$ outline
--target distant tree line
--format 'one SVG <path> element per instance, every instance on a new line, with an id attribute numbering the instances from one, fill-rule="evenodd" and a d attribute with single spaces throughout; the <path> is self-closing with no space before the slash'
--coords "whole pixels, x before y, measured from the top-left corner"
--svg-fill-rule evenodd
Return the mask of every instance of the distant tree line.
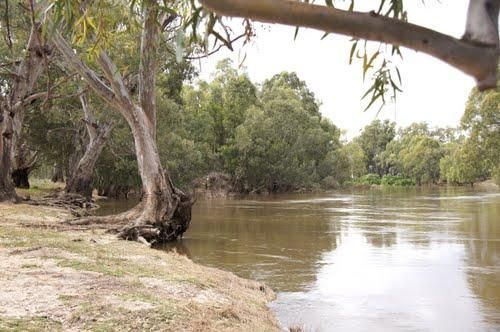
<path id="1" fill-rule="evenodd" d="M 242 193 L 257 192 L 277 192 L 318 189 L 332 189 L 352 184 L 419 185 L 436 183 L 467 184 L 493 177 L 499 178 L 499 93 L 495 91 L 484 93 L 472 92 L 459 128 L 431 128 L 425 123 L 415 123 L 405 128 L 396 129 L 395 122 L 375 120 L 364 128 L 360 135 L 348 142 L 341 140 L 341 130 L 319 112 L 320 103 L 304 82 L 294 73 L 282 72 L 257 85 L 253 83 L 245 72 L 234 68 L 230 60 L 223 60 L 218 65 L 210 82 L 202 81 L 193 82 L 198 73 L 189 62 L 164 64 L 157 83 L 158 126 L 157 135 L 159 152 L 163 163 L 170 171 L 173 181 L 184 188 L 191 188 L 194 181 L 214 171 L 229 176 L 234 190 Z M 76 161 L 81 158 L 90 137 L 79 114 L 69 109 L 81 109 L 81 102 L 74 100 L 54 101 L 51 108 L 41 112 L 28 112 L 26 130 L 27 147 L 40 153 L 38 176 L 56 176 L 59 171 L 69 177 Z M 131 133 L 124 121 L 107 110 L 104 104 L 90 94 L 89 102 L 98 120 L 115 123 L 114 129 L 96 164 L 93 185 L 101 195 L 122 196 L 132 191 L 138 192 L 141 185 Z"/>

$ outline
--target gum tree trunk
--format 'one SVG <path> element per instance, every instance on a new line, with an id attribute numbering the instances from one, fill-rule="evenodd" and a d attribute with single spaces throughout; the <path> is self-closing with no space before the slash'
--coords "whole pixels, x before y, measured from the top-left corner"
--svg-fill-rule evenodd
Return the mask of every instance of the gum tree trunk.
<path id="1" fill-rule="evenodd" d="M 12 121 L 7 111 L 0 104 L 0 176 L 0 201 L 18 200 L 11 177 L 11 148 L 13 132 L 12 131 Z"/>
<path id="2" fill-rule="evenodd" d="M 145 113 L 137 109 L 136 120 L 132 127 L 141 178 L 143 183 L 143 197 L 141 202 L 129 217 L 129 224 L 122 229 L 120 234 L 122 238 L 135 240 L 141 237 L 150 242 L 166 242 L 176 240 L 188 229 L 191 218 L 191 208 L 193 203 L 190 197 L 173 186 L 168 173 L 161 164 L 156 142 L 152 135 L 150 122 Z"/>
<path id="3" fill-rule="evenodd" d="M 25 108 L 28 103 L 36 99 L 32 94 L 35 85 L 44 67 L 44 63 L 50 55 L 51 51 L 50 47 L 43 42 L 41 32 L 41 23 L 37 22 L 33 22 L 30 34 L 26 48 L 26 55 L 20 62 L 15 70 L 14 79 L 8 85 L 8 93 L 4 95 L 0 95 L 0 132 L 1 136 L 0 151 L 0 201 L 5 201 L 9 200 L 18 201 L 19 197 L 16 194 L 12 180 L 12 174 L 15 163 L 15 151 L 21 136 L 22 125 L 24 120 Z M 24 174 L 19 174 L 19 178 L 26 185 Z M 47 3 L 40 4 L 40 10 Z"/>
<path id="4" fill-rule="evenodd" d="M 29 177 L 30 173 L 35 169 L 38 155 L 37 152 L 33 153 L 28 149 L 27 144 L 20 139 L 18 139 L 17 143 L 17 147 L 14 152 L 14 169 L 12 172 L 12 177 L 16 188 L 23 188 L 27 189 L 30 188 Z"/>
<path id="5" fill-rule="evenodd" d="M 496 0 L 470 0 L 467 15 L 466 30 L 463 39 L 471 42 L 488 46 L 497 47 L 499 46 L 498 30 L 498 18 L 500 6 L 500 1 Z"/>
<path id="6" fill-rule="evenodd" d="M 56 162 L 53 167 L 52 178 L 51 176 L 51 181 L 55 183 L 58 182 L 64 182 L 64 171 L 62 165 L 58 162 Z"/>
<path id="7" fill-rule="evenodd" d="M 158 10 L 158 2 L 150 0 L 145 0 L 143 30 L 141 38 L 141 59 L 139 71 L 139 99 L 136 103 L 131 97 L 118 70 L 106 53 L 102 52 L 97 60 L 99 66 L 108 83 L 104 83 L 99 76 L 83 63 L 63 37 L 59 33 L 55 33 L 53 39 L 56 46 L 63 56 L 66 65 L 77 71 L 94 91 L 124 117 L 131 129 L 133 135 L 139 170 L 142 182 L 143 197 L 141 202 L 133 209 L 122 214 L 108 217 L 94 217 L 77 220 L 74 224 L 105 223 L 122 223 L 126 224 L 120 229 L 119 236 L 124 239 L 135 240 L 150 244 L 172 241 L 178 239 L 188 229 L 191 218 L 191 209 L 194 202 L 191 197 L 173 186 L 168 173 L 161 164 L 155 137 L 156 126 L 155 82 L 157 45 L 159 37 Z"/>
<path id="8" fill-rule="evenodd" d="M 31 170 L 28 168 L 18 168 L 12 172 L 12 176 L 14 183 L 15 187 L 18 188 L 29 189 L 30 187 L 29 178 L 29 174 Z"/>
<path id="9" fill-rule="evenodd" d="M 68 179 L 65 190 L 66 193 L 72 193 L 81 195 L 89 199 L 92 197 L 92 181 L 95 165 L 112 131 L 112 126 L 108 124 L 98 124 L 89 108 L 86 96 L 81 96 L 80 99 L 85 116 L 85 121 L 87 130 L 89 137 L 89 141 L 84 154 L 73 171 L 71 177 Z"/>

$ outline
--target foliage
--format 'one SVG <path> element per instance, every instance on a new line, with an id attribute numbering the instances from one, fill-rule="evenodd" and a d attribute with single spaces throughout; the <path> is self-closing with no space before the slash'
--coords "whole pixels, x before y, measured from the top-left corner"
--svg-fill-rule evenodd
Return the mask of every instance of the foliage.
<path id="1" fill-rule="evenodd" d="M 366 173 L 365 157 L 364 152 L 357 140 L 352 140 L 354 141 L 349 142 L 341 147 L 342 153 L 347 157 L 348 161 L 350 176 L 351 179 L 356 178 L 361 176 Z"/>
<path id="2" fill-rule="evenodd" d="M 416 182 L 412 180 L 412 179 L 401 176 L 384 175 L 381 180 L 381 184 L 384 186 L 414 186 Z"/>
<path id="3" fill-rule="evenodd" d="M 500 165 L 500 91 L 498 90 L 479 93 L 475 88 L 471 93 L 463 116 L 461 120 L 461 127 L 469 135 L 469 143 L 473 149 L 479 150 L 489 172 Z"/>
<path id="4" fill-rule="evenodd" d="M 377 174 L 370 173 L 363 176 L 356 180 L 356 183 L 366 185 L 380 185 L 381 183 L 381 179 L 379 175 Z"/>
<path id="5" fill-rule="evenodd" d="M 487 173 L 484 160 L 481 155 L 479 150 L 470 144 L 470 141 L 460 143 L 456 143 L 451 146 L 449 153 L 440 162 L 440 169 L 442 173 L 441 177 L 449 183 L 452 184 L 467 184 L 472 183 L 482 178 L 485 178 Z"/>
<path id="6" fill-rule="evenodd" d="M 448 151 L 446 156 L 441 160 L 440 167 L 442 174 L 442 178 L 449 183 L 458 184 L 474 183 L 476 181 L 485 179 L 489 177 L 497 178 L 500 167 L 500 107 L 500 92 L 494 91 L 480 93 L 475 88 L 471 93 L 468 100 L 464 114 L 461 120 L 461 128 L 466 135 L 453 142 L 448 145 Z"/>
<path id="7" fill-rule="evenodd" d="M 378 166 L 376 160 L 379 154 L 383 153 L 385 151 L 386 147 L 394 138 L 396 133 L 395 128 L 395 123 L 388 120 L 383 121 L 375 120 L 364 128 L 360 136 L 356 138 L 357 141 L 364 153 L 366 169 L 369 172 L 377 173 L 382 176 L 383 171 Z"/>
<path id="8" fill-rule="evenodd" d="M 436 183 L 439 179 L 439 164 L 443 154 L 439 142 L 436 140 L 427 136 L 415 136 L 410 141 L 410 143 L 401 150 L 400 154 L 402 161 L 402 166 L 405 174 L 406 174 L 416 181 L 417 184 L 428 183 Z"/>
<path id="9" fill-rule="evenodd" d="M 499 186 L 500 186 L 500 166 L 498 166 L 493 170 L 492 175 L 492 177 L 495 183 Z"/>
<path id="10" fill-rule="evenodd" d="M 278 73 L 259 85 L 254 84 L 245 72 L 235 68 L 229 60 L 221 60 L 210 82 L 199 81 L 194 85 L 188 84 L 198 75 L 187 55 L 208 51 L 208 37 L 215 39 L 214 48 L 221 44 L 231 48 L 233 32 L 225 29 L 225 19 L 201 10 L 195 2 L 171 1 L 160 7 L 160 12 L 173 20 L 162 35 L 157 83 L 158 127 L 157 133 L 158 147 L 162 162 L 168 169 L 174 181 L 184 187 L 189 187 L 192 181 L 212 171 L 220 171 L 229 174 L 242 191 L 279 191 L 318 187 L 335 188 L 353 179 L 366 184 L 403 185 L 434 183 L 441 178 L 451 183 L 468 183 L 500 173 L 498 91 L 485 94 L 472 93 L 462 120 L 462 136 L 452 128 L 430 129 L 426 123 L 413 124 L 396 132 L 395 122 L 376 120 L 364 128 L 360 136 L 347 143 L 340 142 L 340 130 L 319 113 L 320 103 L 304 81 L 295 73 L 286 72 Z M 137 38 L 141 32 L 136 20 L 140 19 L 140 1 L 88 1 L 85 10 L 73 3 L 61 0 L 54 0 L 57 22 L 66 24 L 78 48 L 84 50 L 91 66 L 97 50 L 106 49 L 120 69 L 130 90 L 134 95 L 139 64 Z M 81 151 L 87 140 L 80 114 L 78 98 L 70 95 L 82 88 L 76 79 L 52 92 L 71 97 L 66 99 L 36 102 L 28 113 L 24 133 L 31 148 L 40 152 L 42 165 L 63 164 L 68 174 L 75 158 Z M 116 121 L 116 128 L 96 168 L 95 186 L 104 192 L 124 190 L 140 187 L 131 133 L 123 121 L 106 111 L 106 107 L 96 98 L 91 99 L 99 119 Z M 363 63 L 363 75 L 374 73 L 374 83 L 368 91 L 372 102 L 384 97 L 388 90 L 399 91 L 400 77 L 389 56 L 379 49 L 374 52 L 354 39 L 350 59 L 359 58 Z M 15 6 L 10 43 L 0 45 L 2 62 L 8 62 L 21 53 L 27 36 L 23 25 L 31 20 L 25 11 Z M 381 1 L 379 14 L 405 20 L 407 16 L 402 1 Z M 57 81 L 65 75 L 58 66 L 48 66 L 44 79 Z M 252 37 L 250 22 L 244 22 L 244 37 Z M 2 90 L 9 86 L 5 76 L 0 75 Z M 399 49 L 395 46 L 390 53 L 399 56 Z M 206 35 L 198 28 L 206 24 Z M 5 23 L 0 25 L 5 36 Z"/>
<path id="11" fill-rule="evenodd" d="M 327 121 L 311 115 L 305 108 L 300 95 L 288 87 L 275 87 L 270 91 L 265 91 L 266 98 L 262 102 L 262 107 L 254 107 L 248 110 L 246 118 L 242 125 L 238 127 L 235 140 L 237 152 L 239 156 L 236 178 L 242 185 L 245 190 L 256 190 L 277 191 L 312 187 L 326 177 L 335 175 L 334 173 L 343 162 L 341 154 L 334 153 L 339 144 L 339 132 L 337 128 Z M 332 182 L 330 178 L 327 185 L 331 186 Z M 336 181 L 343 181 L 342 175 Z"/>
<path id="12" fill-rule="evenodd" d="M 291 89 L 299 96 L 303 109 L 312 116 L 322 117 L 319 111 L 320 104 L 312 91 L 310 91 L 305 82 L 300 79 L 295 72 L 282 72 L 282 73 L 274 75 L 271 79 L 264 81 L 262 91 L 262 98 L 263 102 L 273 97 L 274 89 Z"/>

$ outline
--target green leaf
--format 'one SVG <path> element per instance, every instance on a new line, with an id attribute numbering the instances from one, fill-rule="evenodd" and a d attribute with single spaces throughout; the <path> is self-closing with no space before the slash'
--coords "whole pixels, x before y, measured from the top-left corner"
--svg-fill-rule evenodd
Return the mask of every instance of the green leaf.
<path id="1" fill-rule="evenodd" d="M 377 58 L 380 53 L 379 51 L 378 51 L 374 53 L 368 61 L 369 62 L 364 63 L 363 74 L 363 81 L 365 78 L 365 76 L 367 72 L 372 66 L 373 61 Z M 366 55 L 365 53 L 364 62 L 366 59 Z"/>
<path id="2" fill-rule="evenodd" d="M 351 1 L 348 11 L 353 11 L 354 7 L 354 5 L 355 1 L 353 0 L 351 0 Z"/>
<path id="3" fill-rule="evenodd" d="M 355 51 L 356 51 L 358 41 L 355 41 L 352 46 L 350 51 L 349 60 L 349 64 L 352 64 L 353 59 Z"/>

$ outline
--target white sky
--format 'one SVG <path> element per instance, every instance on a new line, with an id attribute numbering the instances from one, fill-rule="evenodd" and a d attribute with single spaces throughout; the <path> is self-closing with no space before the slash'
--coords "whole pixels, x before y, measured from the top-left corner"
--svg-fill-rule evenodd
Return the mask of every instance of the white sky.
<path id="1" fill-rule="evenodd" d="M 350 46 L 349 39 L 342 36 L 332 35 L 321 41 L 323 33 L 318 31 L 302 29 L 294 42 L 294 28 L 274 25 L 267 29 L 259 29 L 257 37 L 251 44 L 235 52 L 223 51 L 201 62 L 200 78 L 208 80 L 218 60 L 228 57 L 238 64 L 246 53 L 245 66 L 252 81 L 259 83 L 282 71 L 296 71 L 322 103 L 321 112 L 338 126 L 346 130 L 348 139 L 356 136 L 363 127 L 377 117 L 378 106 L 363 112 L 366 101 L 359 100 L 368 86 L 362 82 L 361 63 L 348 64 Z M 403 91 L 395 104 L 387 104 L 379 114 L 378 118 L 396 120 L 398 126 L 406 126 L 413 122 L 427 121 L 431 126 L 458 126 L 469 93 L 474 84 L 473 79 L 444 63 L 431 57 L 408 49 L 403 49 L 404 62 L 399 66 L 403 80 Z M 424 5 L 421 0 L 415 0 L 407 7 L 410 22 L 425 26 L 456 37 L 461 37 L 465 27 L 468 0 L 427 0 Z M 380 2 L 372 0 L 363 2 L 368 7 L 360 7 L 357 2 L 356 10 L 371 10 Z"/>

